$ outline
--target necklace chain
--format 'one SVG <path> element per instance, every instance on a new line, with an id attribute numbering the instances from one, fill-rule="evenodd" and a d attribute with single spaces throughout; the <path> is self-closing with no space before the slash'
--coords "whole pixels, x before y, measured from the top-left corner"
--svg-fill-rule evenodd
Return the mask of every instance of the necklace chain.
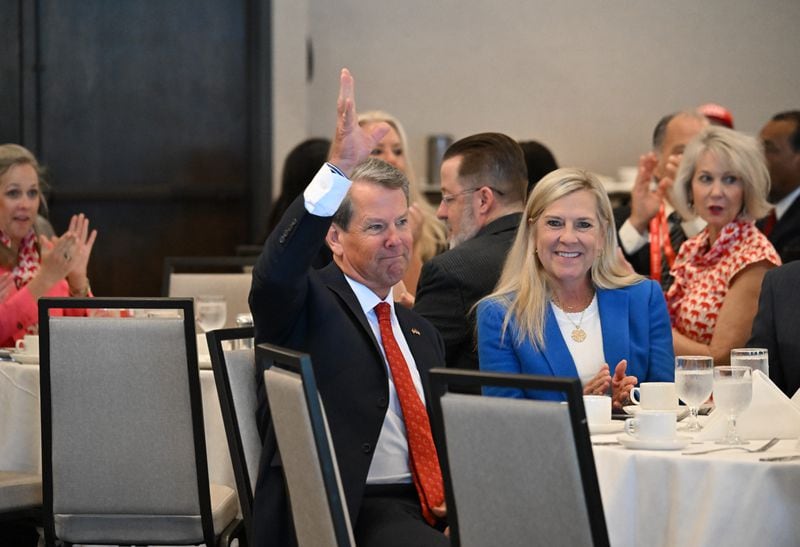
<path id="1" fill-rule="evenodd" d="M 580 343 L 586 339 L 587 335 L 585 330 L 581 328 L 582 321 L 586 311 L 591 304 L 594 297 L 593 293 L 588 304 L 581 310 L 579 319 L 577 323 L 570 317 L 570 313 L 565 306 L 564 307 L 554 292 L 551 297 L 553 301 L 564 313 L 569 322 L 573 325 L 574 329 L 571 333 L 571 337 L 575 342 Z"/>

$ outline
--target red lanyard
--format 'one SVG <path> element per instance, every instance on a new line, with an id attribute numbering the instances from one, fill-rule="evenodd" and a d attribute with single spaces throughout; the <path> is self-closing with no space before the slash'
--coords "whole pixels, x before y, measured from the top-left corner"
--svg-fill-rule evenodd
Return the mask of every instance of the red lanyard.
<path id="1" fill-rule="evenodd" d="M 662 249 L 668 265 L 671 268 L 675 260 L 675 253 L 670 241 L 669 232 L 669 227 L 664 205 L 662 202 L 658 213 L 650 222 L 649 226 L 650 236 L 650 261 L 651 279 L 660 282 L 662 270 Z"/>

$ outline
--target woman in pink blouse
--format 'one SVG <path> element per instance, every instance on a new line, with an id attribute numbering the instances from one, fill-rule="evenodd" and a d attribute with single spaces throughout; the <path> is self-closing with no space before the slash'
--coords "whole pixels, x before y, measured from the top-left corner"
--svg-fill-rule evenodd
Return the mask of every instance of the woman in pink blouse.
<path id="1" fill-rule="evenodd" d="M 42 199 L 39 163 L 28 150 L 15 144 L 0 145 L 0 347 L 13 346 L 15 341 L 26 334 L 38 332 L 37 299 L 42 296 L 86 296 L 90 294 L 87 265 L 96 236 L 96 230 L 89 232 L 89 221 L 81 214 L 72 217 L 68 231 L 60 237 L 49 237 L 37 235 L 35 223 Z"/>
<path id="2" fill-rule="evenodd" d="M 755 139 L 726 128 L 710 127 L 697 136 L 686 148 L 672 190 L 674 206 L 684 218 L 700 217 L 708 223 L 705 229 L 682 245 L 671 271 L 676 281 L 666 294 L 672 323 L 675 355 L 711 355 L 716 364 L 728 364 L 730 349 L 746 345 L 757 308 L 761 284 L 766 271 L 780 264 L 780 258 L 771 243 L 755 226 L 754 221 L 767 215 L 771 207 L 766 200 L 769 187 L 769 176 L 759 143 Z"/>

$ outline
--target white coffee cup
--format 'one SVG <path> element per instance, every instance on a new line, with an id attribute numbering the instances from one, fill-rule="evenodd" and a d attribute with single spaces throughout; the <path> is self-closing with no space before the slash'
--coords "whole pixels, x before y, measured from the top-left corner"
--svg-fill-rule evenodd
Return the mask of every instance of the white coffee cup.
<path id="1" fill-rule="evenodd" d="M 678 404 L 678 399 L 675 384 L 671 382 L 645 382 L 631 390 L 630 397 L 631 402 L 642 407 L 640 409 L 655 410 L 673 410 L 677 408 Z"/>
<path id="2" fill-rule="evenodd" d="M 642 410 L 636 414 L 636 418 L 630 418 L 625 421 L 625 432 L 629 435 L 642 440 L 670 440 L 675 438 L 676 434 L 677 413 L 673 411 Z"/>
<path id="3" fill-rule="evenodd" d="M 39 335 L 35 335 L 27 334 L 22 338 L 17 340 L 15 344 L 16 349 L 20 352 L 33 355 L 39 355 Z"/>
<path id="4" fill-rule="evenodd" d="M 603 395 L 584 395 L 583 398 L 587 422 L 591 425 L 596 425 L 607 424 L 611 422 L 611 397 Z"/>

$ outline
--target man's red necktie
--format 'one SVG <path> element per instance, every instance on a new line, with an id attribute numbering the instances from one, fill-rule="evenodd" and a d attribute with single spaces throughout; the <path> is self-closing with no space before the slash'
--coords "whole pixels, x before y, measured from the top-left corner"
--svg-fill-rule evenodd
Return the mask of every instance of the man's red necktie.
<path id="1" fill-rule="evenodd" d="M 406 428 L 409 451 L 409 460 L 413 480 L 419 496 L 423 516 L 429 524 L 434 525 L 437 519 L 430 509 L 444 503 L 444 492 L 442 476 L 436 449 L 433 440 L 428 414 L 415 388 L 405 359 L 395 338 L 392 330 L 389 303 L 381 302 L 374 308 L 378 319 L 382 342 L 400 404 Z"/>
<path id="2" fill-rule="evenodd" d="M 768 215 L 765 219 L 763 224 L 762 231 L 764 235 L 769 236 L 773 230 L 777 221 L 776 211 L 773 207 Z"/>

